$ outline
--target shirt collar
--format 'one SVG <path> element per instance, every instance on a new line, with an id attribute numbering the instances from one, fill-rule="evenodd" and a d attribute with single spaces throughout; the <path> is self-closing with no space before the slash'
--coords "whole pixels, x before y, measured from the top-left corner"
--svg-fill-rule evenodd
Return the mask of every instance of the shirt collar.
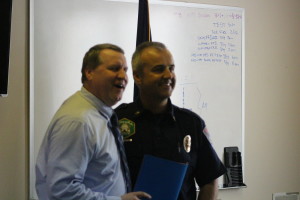
<path id="1" fill-rule="evenodd" d="M 134 115 L 138 117 L 139 116 L 143 115 L 146 112 L 148 112 L 143 106 L 141 101 L 139 97 L 138 98 L 137 97 L 135 101 L 136 107 L 134 113 Z M 170 98 L 168 100 L 167 109 L 165 113 L 162 113 L 167 115 L 171 117 L 172 117 L 173 120 L 176 121 L 175 118 L 174 112 L 174 108 Z"/>
<path id="2" fill-rule="evenodd" d="M 110 119 L 114 112 L 112 108 L 103 103 L 101 100 L 91 93 L 85 88 L 82 85 L 81 89 L 81 93 L 85 99 L 89 101 L 98 111 L 108 119 Z"/>

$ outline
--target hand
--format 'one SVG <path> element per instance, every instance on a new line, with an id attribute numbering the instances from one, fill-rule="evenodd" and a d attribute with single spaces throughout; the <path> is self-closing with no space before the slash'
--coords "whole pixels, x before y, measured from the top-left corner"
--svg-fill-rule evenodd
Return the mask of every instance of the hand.
<path id="1" fill-rule="evenodd" d="M 144 192 L 139 191 L 137 192 L 133 192 L 122 195 L 121 198 L 123 200 L 140 200 L 140 198 L 145 197 L 149 199 L 151 199 L 151 196 L 148 194 Z"/>

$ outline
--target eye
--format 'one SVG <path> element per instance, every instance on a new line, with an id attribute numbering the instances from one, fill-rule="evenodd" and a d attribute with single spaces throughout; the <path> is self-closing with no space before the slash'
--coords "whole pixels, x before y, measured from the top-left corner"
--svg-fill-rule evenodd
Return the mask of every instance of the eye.
<path id="1" fill-rule="evenodd" d="M 110 70 L 116 72 L 120 70 L 120 66 L 116 65 L 117 66 L 111 66 L 107 68 Z"/>
<path id="2" fill-rule="evenodd" d="M 162 73 L 165 69 L 166 67 L 163 65 L 156 65 L 158 66 L 154 66 L 152 69 L 153 72 L 158 73 Z"/>
<path id="3" fill-rule="evenodd" d="M 175 65 L 170 65 L 169 68 L 170 72 L 174 72 L 175 70 Z"/>

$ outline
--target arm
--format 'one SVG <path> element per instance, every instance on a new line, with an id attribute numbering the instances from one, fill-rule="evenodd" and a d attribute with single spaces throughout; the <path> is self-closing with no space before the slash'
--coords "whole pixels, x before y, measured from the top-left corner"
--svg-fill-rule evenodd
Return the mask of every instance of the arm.
<path id="1" fill-rule="evenodd" d="M 151 199 L 151 196 L 148 194 L 144 192 L 140 192 L 141 191 L 137 192 L 133 192 L 125 194 L 121 196 L 121 200 L 138 200 L 143 197 L 148 198 L 146 199 Z"/>
<path id="2" fill-rule="evenodd" d="M 198 197 L 198 200 L 215 200 L 217 199 L 218 191 L 218 180 L 217 178 L 224 174 L 226 170 L 225 166 L 223 165 L 211 144 L 208 140 L 207 137 L 203 137 L 202 140 L 202 148 L 200 152 L 202 160 L 198 161 L 201 163 L 199 172 L 197 182 L 201 185 L 200 190 Z M 209 133 L 205 127 L 203 131 L 204 135 L 203 136 Z M 203 182 L 200 181 L 202 180 Z"/>
<path id="3" fill-rule="evenodd" d="M 53 128 L 53 132 L 49 148 L 47 169 L 48 173 L 47 180 L 50 199 L 67 199 L 86 200 L 92 199 L 107 200 L 137 200 L 142 197 L 151 198 L 149 194 L 142 192 L 134 192 L 122 195 L 123 196 L 107 196 L 103 193 L 93 191 L 83 183 L 85 173 L 89 162 L 92 158 L 94 154 L 94 139 L 91 133 L 89 135 L 89 128 L 84 123 L 73 121 L 62 124 L 64 125 Z"/>
<path id="4" fill-rule="evenodd" d="M 59 121 L 52 128 L 51 134 L 49 138 L 49 146 L 47 158 L 47 185 L 50 199 L 62 199 L 66 198 L 71 199 L 100 199 L 104 198 L 104 194 L 98 194 L 92 191 L 83 184 L 84 177 L 89 161 L 93 154 L 91 139 L 91 136 L 87 128 L 83 122 L 69 120 L 67 121 Z"/>
<path id="5" fill-rule="evenodd" d="M 201 187 L 200 190 L 198 197 L 198 200 L 216 200 L 218 192 L 218 183 L 217 179 L 216 179 L 211 182 Z"/>
<path id="6" fill-rule="evenodd" d="M 66 199 L 87 200 L 94 199 L 101 200 L 105 199 L 112 200 L 120 200 L 122 197 L 112 196 L 107 196 L 101 191 L 96 192 L 87 187 L 84 182 L 86 171 L 90 162 L 93 158 L 94 154 L 95 139 L 89 127 L 84 123 L 80 121 L 66 120 L 68 121 L 59 121 L 51 130 L 51 135 L 49 138 L 49 148 L 47 158 L 47 184 L 49 199 Z"/>

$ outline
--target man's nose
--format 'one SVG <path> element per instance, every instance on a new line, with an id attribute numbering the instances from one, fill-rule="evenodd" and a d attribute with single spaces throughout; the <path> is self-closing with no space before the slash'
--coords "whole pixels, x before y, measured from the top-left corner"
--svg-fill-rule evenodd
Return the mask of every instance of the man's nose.
<path id="1" fill-rule="evenodd" d="M 173 78 L 174 76 L 174 72 L 168 68 L 166 68 L 166 70 L 164 72 L 164 78 Z"/>
<path id="2" fill-rule="evenodd" d="M 118 78 L 127 79 L 127 73 L 125 69 L 120 69 L 118 73 Z"/>

